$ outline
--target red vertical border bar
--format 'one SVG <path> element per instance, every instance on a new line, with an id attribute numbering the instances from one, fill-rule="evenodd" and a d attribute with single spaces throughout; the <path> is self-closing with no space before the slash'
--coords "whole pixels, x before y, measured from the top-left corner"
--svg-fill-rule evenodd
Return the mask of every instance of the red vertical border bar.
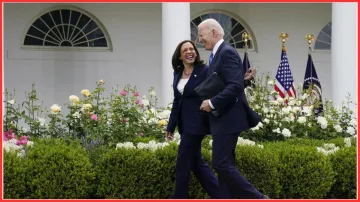
<path id="1" fill-rule="evenodd" d="M 137 0 L 139 1 L 131 0 L 108 0 L 104 1 L 94 0 L 61 0 L 59 1 L 53 0 L 1 0 L 0 10 L 1 14 L 1 45 L 2 61 L 1 65 L 2 69 L 1 74 L 2 81 L 0 86 L 3 87 L 4 60 L 5 57 L 3 43 L 4 39 L 3 16 L 3 9 L 4 3 L 65 3 L 99 3 L 112 2 L 114 3 L 119 2 L 127 3 L 150 2 L 156 3 L 167 2 L 193 2 L 216 3 L 209 0 L 191 0 L 187 1 L 183 0 L 166 0 L 162 1 L 146 0 Z M 227 3 L 232 2 L 245 3 L 276 3 L 280 2 L 285 3 L 311 3 L 315 1 L 311 0 L 304 0 L 300 1 L 292 0 L 288 1 L 284 0 L 244 0 L 219 0 L 215 2 Z M 189 200 L 180 200 L 166 199 L 162 200 L 156 199 L 148 199 L 150 200 L 141 199 L 129 200 L 131 199 L 119 200 L 115 199 L 110 201 L 135 201 L 139 202 L 152 201 L 191 201 Z M 278 200 L 271 199 L 271 201 L 287 201 L 291 202 L 296 201 L 335 201 L 330 199 L 303 200 L 297 199 L 276 199 Z M 358 2 L 358 12 L 360 7 L 359 0 L 336 0 L 338 1 L 330 0 L 319 0 L 315 3 L 322 2 L 326 3 L 337 2 Z M 46 200 L 50 201 L 104 201 L 108 199 L 95 199 L 97 200 L 89 199 L 84 200 L 80 199 L 75 200 Z M 3 172 L 2 172 L 1 179 L 0 189 L 2 193 L 1 201 L 11 201 L 8 199 L 3 199 Z M 3 157 L 2 153 L 3 149 L 2 148 L 0 152 L 1 156 L 1 172 L 3 169 Z M 344 199 L 342 200 L 335 200 L 338 201 L 359 201 L 359 199 Z M 357 180 L 357 194 L 357 198 L 359 198 L 359 180 Z M 357 164 L 358 166 L 359 159 L 358 150 L 357 146 Z M 0 110 L 1 117 L 3 117 L 3 106 Z M 360 173 L 359 171 L 359 167 L 357 166 L 357 179 Z M 253 200 L 230 200 L 233 201 L 255 201 Z M 357 16 L 358 22 L 358 32 L 359 34 L 359 15 Z M 202 199 L 198 199 L 194 201 L 209 201 Z M 210 200 L 213 201 L 231 201 L 229 200 Z M 359 50 L 359 40 L 360 38 L 358 34 L 358 50 Z M 3 121 L 1 124 L 2 134 L 3 132 Z M 358 87 L 358 102 L 360 91 Z M 26 200 L 10 200 L 12 201 L 24 201 Z M 2 99 L 4 99 L 4 91 L 2 94 Z M 360 73 L 358 70 L 358 78 L 360 77 Z M 358 114 L 360 114 L 360 110 L 358 106 Z M 360 142 L 357 137 L 357 145 Z M 3 141 L 3 138 L 1 138 L 1 145 Z M 359 88 L 359 84 L 357 81 L 357 85 Z M 2 105 L 4 104 L 2 100 Z M 359 132 L 359 125 L 358 130 Z"/>

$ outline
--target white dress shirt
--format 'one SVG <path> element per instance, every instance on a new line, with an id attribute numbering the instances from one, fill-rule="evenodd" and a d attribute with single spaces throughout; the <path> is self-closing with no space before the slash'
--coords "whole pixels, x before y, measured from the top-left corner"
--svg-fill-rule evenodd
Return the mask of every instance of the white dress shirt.
<path id="1" fill-rule="evenodd" d="M 177 88 L 181 94 L 183 94 L 184 88 L 187 83 L 189 79 L 180 79 L 180 81 L 178 83 Z"/>

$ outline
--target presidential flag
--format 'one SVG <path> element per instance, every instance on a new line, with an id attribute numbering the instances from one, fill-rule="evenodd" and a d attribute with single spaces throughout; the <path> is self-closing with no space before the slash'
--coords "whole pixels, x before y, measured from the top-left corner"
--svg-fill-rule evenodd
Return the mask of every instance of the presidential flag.
<path id="1" fill-rule="evenodd" d="M 285 48 L 282 49 L 281 58 L 281 62 L 280 62 L 276 76 L 275 84 L 274 88 L 279 94 L 283 99 L 287 93 L 289 97 L 295 97 L 296 99 L 296 91 L 294 85 L 294 81 L 290 68 Z"/>
<path id="2" fill-rule="evenodd" d="M 319 105 L 317 109 L 315 109 L 315 114 L 317 115 L 323 111 L 322 94 L 322 90 L 320 82 L 318 78 L 311 54 L 309 52 L 308 57 L 308 58 L 305 75 L 304 77 L 303 90 L 306 91 L 310 90 L 310 95 L 307 100 L 309 104 L 314 104 L 315 102 L 319 102 Z"/>
<path id="3" fill-rule="evenodd" d="M 246 50 L 244 54 L 243 65 L 243 72 L 245 76 L 245 73 L 249 70 L 251 66 L 250 65 L 248 54 L 248 53 Z M 249 79 L 251 80 L 245 81 L 245 87 L 248 86 L 250 86 L 255 87 L 254 82 L 255 82 L 254 80 L 254 76 L 253 78 Z"/>
<path id="4" fill-rule="evenodd" d="M 243 65 L 243 70 L 244 74 L 247 72 L 250 67 L 250 64 L 247 51 L 246 50 L 244 54 Z"/>

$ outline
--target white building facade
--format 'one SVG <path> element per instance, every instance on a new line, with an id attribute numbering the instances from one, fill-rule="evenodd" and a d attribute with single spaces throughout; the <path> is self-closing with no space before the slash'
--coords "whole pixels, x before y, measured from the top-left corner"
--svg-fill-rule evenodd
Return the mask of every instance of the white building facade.
<path id="1" fill-rule="evenodd" d="M 250 62 L 259 69 L 258 75 L 269 72 L 274 78 L 280 61 L 281 49 L 280 32 L 289 33 L 289 38 L 286 42 L 287 53 L 291 69 L 296 85 L 303 83 L 308 53 L 308 45 L 304 35 L 311 32 L 316 38 L 312 45 L 313 50 L 312 54 L 316 70 L 322 86 L 323 98 L 331 99 L 338 103 L 345 99 L 348 92 L 352 94 L 352 98 L 357 104 L 357 3 L 311 3 L 307 4 L 233 3 L 154 3 L 84 4 L 80 3 L 74 4 L 4 4 L 4 78 L 5 88 L 16 89 L 17 100 L 24 100 L 24 92 L 29 90 L 34 82 L 40 99 L 47 106 L 67 103 L 70 95 L 80 95 L 81 89 L 93 89 L 99 79 L 103 79 L 108 92 L 115 86 L 135 85 L 141 94 L 147 94 L 150 87 L 154 87 L 162 105 L 169 103 L 172 98 L 171 84 L 173 79 L 172 75 L 171 58 L 177 44 L 184 39 L 196 39 L 196 26 L 200 21 L 209 17 L 218 19 L 225 29 L 225 40 L 233 44 L 243 59 L 244 46 L 240 35 L 245 31 L 251 34 L 253 39 L 250 44 L 249 53 Z M 202 59 L 208 60 L 209 52 L 202 49 L 201 44 L 198 44 Z"/>

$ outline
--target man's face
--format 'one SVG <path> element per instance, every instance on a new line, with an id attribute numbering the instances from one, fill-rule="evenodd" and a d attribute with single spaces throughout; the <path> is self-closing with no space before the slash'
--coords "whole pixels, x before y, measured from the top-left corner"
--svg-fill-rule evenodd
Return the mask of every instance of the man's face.
<path id="1" fill-rule="evenodd" d="M 214 34 L 215 30 L 208 29 L 210 28 L 204 24 L 202 24 L 198 26 L 198 39 L 200 43 L 204 45 L 206 51 L 207 50 L 212 51 L 216 43 L 215 40 Z"/>

